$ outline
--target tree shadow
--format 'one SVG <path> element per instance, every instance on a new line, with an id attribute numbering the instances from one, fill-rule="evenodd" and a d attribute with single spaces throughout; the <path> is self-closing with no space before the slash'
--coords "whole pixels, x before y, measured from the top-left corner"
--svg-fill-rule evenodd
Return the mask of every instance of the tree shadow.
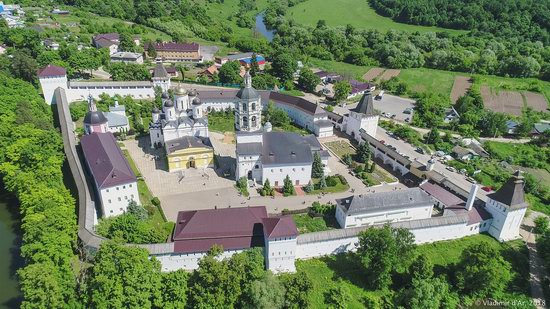
<path id="1" fill-rule="evenodd" d="M 0 199 L 7 206 L 5 206 L 9 213 L 10 219 L 9 225 L 7 227 L 15 236 L 10 245 L 9 252 L 9 258 L 10 264 L 8 265 L 9 279 L 16 281 L 18 292 L 19 290 L 19 281 L 16 272 L 24 266 L 25 262 L 21 255 L 22 236 L 21 223 L 21 217 L 19 209 L 19 203 L 16 197 L 1 189 L 0 192 Z M 18 294 L 1 304 L 7 308 L 19 308 L 23 299 L 20 291 Z M 2 188 L 4 187 L 2 182 Z"/>
<path id="2" fill-rule="evenodd" d="M 366 290 L 370 289 L 366 281 L 366 274 L 363 266 L 360 261 L 358 257 L 355 253 L 348 252 L 338 254 L 331 257 L 322 257 L 321 260 L 326 263 L 329 268 L 334 271 L 333 280 L 337 281 L 341 279 L 351 282 L 353 284 Z"/>
<path id="3" fill-rule="evenodd" d="M 502 257 L 511 264 L 511 269 L 516 273 L 512 280 L 508 286 L 507 290 L 510 292 L 515 292 L 524 294 L 528 296 L 530 295 L 530 286 L 529 279 L 530 281 L 529 258 L 529 251 L 528 246 L 530 245 L 534 246 L 534 244 L 527 244 L 519 248 L 515 248 L 510 246 L 506 246 L 501 252 Z"/>

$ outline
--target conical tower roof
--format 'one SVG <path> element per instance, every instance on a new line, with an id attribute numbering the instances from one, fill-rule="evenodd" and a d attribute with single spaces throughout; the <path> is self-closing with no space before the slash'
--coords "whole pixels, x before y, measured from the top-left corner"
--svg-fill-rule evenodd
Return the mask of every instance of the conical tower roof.
<path id="1" fill-rule="evenodd" d="M 364 115 L 370 116 L 375 115 L 373 99 L 372 95 L 370 91 L 365 91 L 362 97 L 357 106 L 353 111 L 357 113 L 366 114 Z"/>
<path id="2" fill-rule="evenodd" d="M 525 208 L 529 205 L 525 202 L 524 189 L 524 178 L 519 170 L 514 173 L 502 187 L 494 193 L 488 195 L 488 197 L 503 204 L 507 206 L 511 209 L 518 209 Z"/>

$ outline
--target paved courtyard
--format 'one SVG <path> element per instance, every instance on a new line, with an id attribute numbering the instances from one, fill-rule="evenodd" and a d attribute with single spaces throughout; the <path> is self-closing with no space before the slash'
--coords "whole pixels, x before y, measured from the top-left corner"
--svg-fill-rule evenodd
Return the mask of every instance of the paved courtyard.
<path id="1" fill-rule="evenodd" d="M 284 209 L 302 209 L 308 207 L 315 201 L 323 203 L 334 203 L 335 199 L 347 197 L 353 194 L 365 194 L 397 190 L 405 188 L 402 184 L 384 185 L 368 188 L 357 178 L 349 174 L 347 168 L 334 156 L 329 159 L 329 167 L 332 174 L 340 174 L 344 176 L 350 185 L 350 191 L 323 195 L 305 195 L 286 197 L 279 196 L 274 198 L 260 196 L 255 192 L 255 188 L 248 189 L 252 196 L 248 198 L 240 195 L 234 187 L 235 182 L 233 176 L 235 160 L 235 144 L 222 143 L 223 135 L 212 131 L 210 137 L 216 152 L 219 156 L 222 167 L 216 171 L 212 169 L 198 170 L 193 169 L 180 173 L 168 173 L 165 158 L 155 159 L 155 155 L 161 157 L 161 152 L 150 148 L 148 136 L 138 140 L 129 140 L 124 142 L 130 154 L 144 178 L 152 193 L 160 199 L 163 210 L 168 220 L 175 221 L 179 211 L 186 210 L 257 206 L 266 206 L 269 213 L 279 213 Z M 232 173 L 230 177 L 224 178 L 221 173 L 230 168 Z M 322 143 L 333 140 L 334 138 L 321 139 Z"/>

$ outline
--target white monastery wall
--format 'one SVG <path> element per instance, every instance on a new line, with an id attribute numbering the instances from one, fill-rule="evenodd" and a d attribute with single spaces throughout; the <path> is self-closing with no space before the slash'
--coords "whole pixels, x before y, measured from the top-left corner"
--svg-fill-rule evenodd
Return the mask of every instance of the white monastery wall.
<path id="1" fill-rule="evenodd" d="M 433 205 L 424 205 L 426 206 L 414 207 L 410 207 L 406 209 L 402 209 L 390 210 L 382 209 L 379 211 L 366 214 L 361 214 L 346 216 L 340 206 L 336 206 L 336 218 L 341 227 L 348 228 L 354 227 L 375 225 L 395 222 L 425 219 L 430 218 L 432 213 Z"/>
<path id="2" fill-rule="evenodd" d="M 269 178 L 271 185 L 283 187 L 284 179 L 288 175 L 292 181 L 293 185 L 307 185 L 311 179 L 311 172 L 312 168 L 311 164 L 301 165 L 293 165 L 285 164 L 284 166 L 272 165 L 265 165 L 264 163 L 263 168 L 262 177 L 262 181 L 266 181 L 264 180 Z"/>

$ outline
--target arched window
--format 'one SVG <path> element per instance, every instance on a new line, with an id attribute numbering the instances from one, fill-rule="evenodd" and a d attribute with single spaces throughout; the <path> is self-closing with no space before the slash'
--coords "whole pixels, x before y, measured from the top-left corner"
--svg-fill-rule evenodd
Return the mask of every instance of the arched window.
<path id="1" fill-rule="evenodd" d="M 257 123 L 256 116 L 252 116 L 254 117 L 251 117 L 251 125 L 252 127 L 256 127 Z"/>
<path id="2" fill-rule="evenodd" d="M 242 118 L 242 126 L 244 127 L 248 127 L 248 119 L 246 116 Z"/>
<path id="3" fill-rule="evenodd" d="M 247 103 L 243 103 L 242 105 L 242 109 L 245 113 L 246 112 L 248 111 L 247 107 Z"/>
<path id="4" fill-rule="evenodd" d="M 251 109 L 252 111 L 256 111 L 256 103 L 252 103 Z"/>

